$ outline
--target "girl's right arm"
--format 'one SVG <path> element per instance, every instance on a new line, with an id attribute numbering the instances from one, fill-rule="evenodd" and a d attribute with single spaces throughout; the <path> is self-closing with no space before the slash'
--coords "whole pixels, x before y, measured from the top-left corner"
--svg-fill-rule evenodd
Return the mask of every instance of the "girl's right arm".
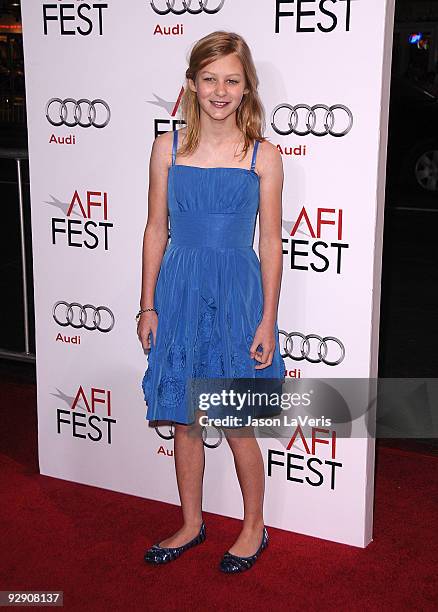
<path id="1" fill-rule="evenodd" d="M 152 148 L 149 167 L 148 209 L 147 220 L 143 240 L 142 263 L 142 282 L 140 302 L 140 309 L 151 308 L 155 307 L 154 300 L 155 288 L 162 260 L 168 241 L 168 219 L 167 186 L 168 170 L 171 160 L 172 132 L 168 132 L 157 137 L 154 142 Z M 144 349 L 150 349 L 150 334 L 152 333 L 155 346 L 158 323 L 157 313 L 149 311 L 141 314 L 137 327 L 137 334 Z"/>

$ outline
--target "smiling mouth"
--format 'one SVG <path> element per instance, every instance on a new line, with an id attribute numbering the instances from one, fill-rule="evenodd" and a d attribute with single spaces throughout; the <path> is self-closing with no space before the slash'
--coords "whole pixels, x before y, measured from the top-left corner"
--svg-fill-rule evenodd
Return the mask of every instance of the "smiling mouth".
<path id="1" fill-rule="evenodd" d="M 228 102 L 214 101 L 210 101 L 214 106 L 218 108 L 222 108 L 226 106 L 226 105 L 230 103 Z"/>

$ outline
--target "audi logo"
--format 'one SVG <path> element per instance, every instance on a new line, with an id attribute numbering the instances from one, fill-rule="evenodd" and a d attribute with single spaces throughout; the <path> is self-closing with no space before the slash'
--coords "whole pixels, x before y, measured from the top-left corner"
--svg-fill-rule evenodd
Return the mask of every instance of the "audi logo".
<path id="1" fill-rule="evenodd" d="M 342 342 L 338 339 L 332 336 L 322 337 L 316 334 L 305 335 L 299 332 L 293 332 L 289 333 L 279 329 L 279 334 L 285 336 L 284 347 L 285 352 L 282 353 L 282 357 L 289 357 L 296 361 L 306 360 L 311 363 L 318 363 L 322 362 L 330 366 L 335 366 L 340 364 L 343 360 L 345 356 L 345 348 Z M 327 357 L 329 350 L 329 345 L 333 347 L 333 345 L 338 345 L 339 358 L 330 360 Z M 299 349 L 294 352 L 294 338 L 302 339 Z M 313 351 L 314 357 L 310 356 Z M 310 343 L 312 340 L 317 342 Z"/>
<path id="2" fill-rule="evenodd" d="M 208 441 L 208 432 L 207 427 L 203 426 L 201 432 L 202 430 L 202 438 L 204 446 L 208 448 L 216 448 L 222 443 L 223 435 L 222 430 L 217 428 L 213 426 L 210 428 L 216 430 L 218 438 L 216 442 L 212 443 Z M 163 432 L 159 426 L 155 427 L 156 432 L 160 438 L 166 440 L 170 440 L 174 438 L 174 427 L 173 423 L 166 427 L 167 432 Z"/>
<path id="3" fill-rule="evenodd" d="M 110 121 L 111 113 L 109 105 L 103 99 L 93 99 L 95 100 L 82 99 L 76 100 L 72 98 L 67 98 L 63 100 L 59 98 L 51 98 L 46 105 L 46 117 L 50 124 L 57 127 L 63 125 L 70 127 L 74 127 L 78 125 L 85 128 L 91 127 L 102 128 L 106 127 Z M 102 115 L 100 122 L 96 120 L 98 115 L 97 107 L 100 107 L 99 115 Z M 87 121 L 82 121 L 82 117 L 86 117 Z"/>
<path id="4" fill-rule="evenodd" d="M 317 104 L 311 107 L 305 104 L 298 104 L 294 106 L 286 103 L 283 103 L 276 106 L 273 111 L 271 117 L 271 125 L 273 129 L 277 134 L 286 136 L 292 134 L 300 136 L 305 136 L 311 134 L 320 137 L 325 136 L 329 134 L 335 137 L 342 137 L 349 133 L 352 128 L 353 122 L 353 116 L 351 111 L 345 106 L 340 104 L 336 104 L 329 107 L 323 104 Z M 280 110 L 289 111 L 281 113 L 278 115 Z"/>
<path id="5" fill-rule="evenodd" d="M 175 8 L 176 0 L 165 0 L 162 4 L 166 5 L 167 8 L 158 8 L 155 4 L 155 0 L 151 0 L 150 4 L 155 13 L 161 15 L 165 15 L 171 13 L 175 15 L 181 15 L 185 13 L 193 14 L 198 14 L 203 12 L 209 14 L 214 14 L 219 12 L 224 7 L 225 0 L 220 0 L 219 4 L 214 8 L 208 8 L 209 0 L 197 0 L 198 8 L 192 8 L 192 4 L 193 0 L 182 0 L 182 9 Z"/>
<path id="6" fill-rule="evenodd" d="M 97 330 L 106 333 L 110 331 L 114 328 L 115 320 L 114 315 L 110 309 L 104 306 L 96 307 L 90 304 L 82 305 L 78 303 L 68 303 L 64 301 L 57 301 L 53 308 L 53 318 L 58 325 L 65 327 L 70 326 L 76 329 L 83 328 L 90 331 Z M 109 316 L 105 316 L 106 323 L 105 325 L 101 314 L 103 311 Z"/>

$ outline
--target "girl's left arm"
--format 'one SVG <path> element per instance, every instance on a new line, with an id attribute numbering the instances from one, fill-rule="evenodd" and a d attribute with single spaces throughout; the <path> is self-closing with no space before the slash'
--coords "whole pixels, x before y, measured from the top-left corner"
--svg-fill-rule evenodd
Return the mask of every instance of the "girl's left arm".
<path id="1" fill-rule="evenodd" d="M 283 167 L 281 155 L 277 148 L 266 140 L 259 147 L 256 169 L 260 177 L 259 230 L 259 254 L 261 269 L 263 292 L 263 316 L 257 328 L 250 350 L 250 357 L 258 362 L 255 369 L 263 369 L 271 365 L 275 349 L 275 325 L 277 314 L 282 272 L 282 248 L 281 229 L 282 207 Z M 260 343 L 264 351 L 256 351 Z"/>
<path id="2" fill-rule="evenodd" d="M 282 215 L 282 192 L 284 178 L 282 156 L 276 147 L 265 140 L 260 146 L 260 166 L 259 170 L 260 182 L 259 229 L 259 254 L 261 266 L 264 300 L 263 321 L 269 325 L 274 325 L 277 317 L 278 304 L 283 265 L 281 225 Z"/>

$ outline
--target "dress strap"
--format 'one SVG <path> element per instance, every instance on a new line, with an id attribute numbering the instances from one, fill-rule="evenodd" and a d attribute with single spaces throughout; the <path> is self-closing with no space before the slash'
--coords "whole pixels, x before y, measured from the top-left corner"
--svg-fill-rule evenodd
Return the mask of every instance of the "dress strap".
<path id="1" fill-rule="evenodd" d="M 256 158 L 259 144 L 260 144 L 258 140 L 256 140 L 254 144 L 254 148 L 253 153 L 251 165 L 251 171 L 253 171 L 255 170 Z"/>
<path id="2" fill-rule="evenodd" d="M 178 146 L 178 130 L 174 130 L 173 137 L 172 157 L 172 166 L 174 166 L 176 161 L 177 150 Z"/>

